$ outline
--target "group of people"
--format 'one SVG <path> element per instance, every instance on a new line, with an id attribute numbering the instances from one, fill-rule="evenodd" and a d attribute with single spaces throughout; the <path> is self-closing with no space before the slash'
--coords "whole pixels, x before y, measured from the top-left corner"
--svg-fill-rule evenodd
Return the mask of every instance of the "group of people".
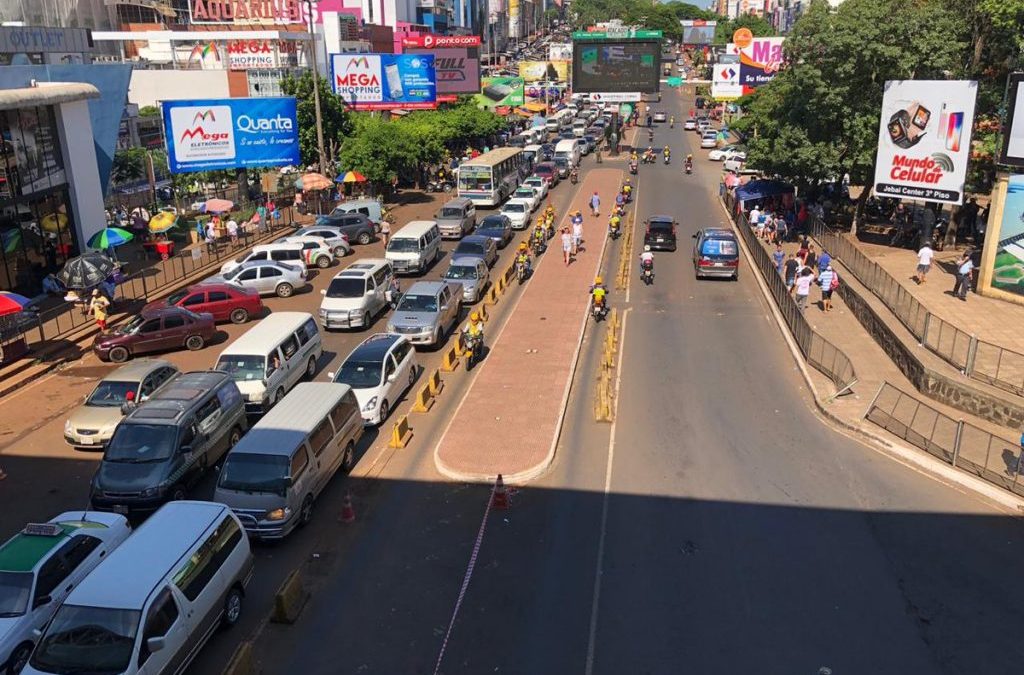
<path id="1" fill-rule="evenodd" d="M 833 293 L 839 286 L 839 276 L 833 268 L 831 255 L 825 250 L 818 256 L 812 243 L 805 235 L 800 241 L 800 246 L 797 252 L 786 255 L 781 242 L 776 243 L 772 256 L 778 272 L 785 280 L 786 286 L 801 311 L 805 310 L 808 304 L 811 287 L 816 284 L 821 290 L 822 311 L 827 312 L 832 310 L 831 298 Z"/>
<path id="2" fill-rule="evenodd" d="M 975 266 L 973 259 L 975 250 L 969 246 L 961 254 L 954 263 L 955 270 L 954 274 L 955 280 L 951 294 L 961 300 L 966 301 L 968 291 L 972 288 Z M 919 285 L 926 283 L 927 276 L 931 268 L 934 256 L 934 252 L 929 241 L 925 240 L 919 249 L 917 255 L 917 264 L 916 271 L 912 279 Z"/>
<path id="3" fill-rule="evenodd" d="M 782 212 L 772 213 L 766 209 L 762 210 L 756 206 L 750 210 L 748 222 L 755 230 L 756 236 L 770 244 L 774 244 L 788 241 L 791 225 Z M 795 225 L 796 212 L 790 209 L 789 214 Z"/>

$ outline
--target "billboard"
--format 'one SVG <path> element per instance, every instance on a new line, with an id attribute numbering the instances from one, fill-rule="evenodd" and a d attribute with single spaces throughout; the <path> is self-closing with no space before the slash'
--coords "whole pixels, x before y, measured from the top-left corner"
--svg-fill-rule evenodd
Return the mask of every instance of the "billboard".
<path id="1" fill-rule="evenodd" d="M 257 2 L 244 2 L 237 0 L 188 0 L 189 22 L 193 24 L 262 24 L 267 25 L 306 24 L 307 17 L 304 0 L 261 0 Z"/>
<path id="2" fill-rule="evenodd" d="M 728 101 L 737 99 L 743 95 L 743 87 L 739 84 L 740 65 L 736 63 L 720 63 L 712 67 L 712 79 L 711 96 L 717 101 Z"/>
<path id="3" fill-rule="evenodd" d="M 549 43 L 548 50 L 548 61 L 571 61 L 573 49 L 572 43 Z"/>
<path id="4" fill-rule="evenodd" d="M 713 43 L 717 25 L 717 21 L 693 20 L 681 20 L 680 23 L 682 27 L 682 43 L 688 45 L 708 45 Z"/>
<path id="5" fill-rule="evenodd" d="M 345 103 L 356 110 L 380 110 L 397 108 L 414 109 L 429 109 L 436 108 L 437 85 L 435 75 L 434 54 L 331 54 L 330 58 L 332 87 Z"/>
<path id="6" fill-rule="evenodd" d="M 170 173 L 229 169 L 299 165 L 300 159 L 295 97 L 275 98 L 243 98 L 167 101 L 161 103 Z"/>
<path id="7" fill-rule="evenodd" d="M 991 245 L 997 246 L 990 270 L 982 270 L 982 278 L 988 273 L 990 287 L 1024 297 L 1024 175 L 1010 175 L 1005 190 L 1001 219 L 997 222 L 990 222 L 985 239 L 985 252 L 982 259 L 984 264 L 990 254 L 988 250 Z M 997 201 L 1003 190 L 997 187 L 997 192 L 993 192 L 993 204 Z M 999 209 L 993 208 L 991 212 L 997 213 Z"/>
<path id="8" fill-rule="evenodd" d="M 874 188 L 876 195 L 954 204 L 962 204 L 970 149 L 977 85 L 975 81 L 890 81 L 886 82 L 881 112 Z"/>
<path id="9" fill-rule="evenodd" d="M 750 40 L 749 44 L 740 48 L 740 83 L 744 88 L 744 93 L 751 93 L 753 89 L 768 83 L 773 79 L 782 65 L 783 57 L 783 45 L 785 38 L 779 37 L 764 38 L 760 37 L 755 37 Z"/>
<path id="10" fill-rule="evenodd" d="M 405 48 L 405 54 L 433 55 L 435 64 L 436 90 L 438 95 L 474 94 L 480 92 L 480 64 L 479 47 L 425 48 Z"/>
<path id="11" fill-rule="evenodd" d="M 484 77 L 482 81 L 482 88 L 480 93 L 475 96 L 475 100 L 478 106 L 487 109 L 492 110 L 497 107 L 506 106 L 519 106 L 524 104 L 524 80 L 520 78 L 498 77 Z"/>
<path id="12" fill-rule="evenodd" d="M 1012 166 L 1024 166 L 1024 89 L 1020 85 L 1024 77 L 1024 73 L 1014 73 L 1009 76 L 1007 90 L 1007 112 L 1003 143 L 998 162 L 1000 164 Z"/>
<path id="13" fill-rule="evenodd" d="M 569 72 L 569 61 L 523 61 L 519 63 L 519 76 L 528 82 L 540 81 L 544 80 L 551 81 L 567 81 Z"/>
<path id="14" fill-rule="evenodd" d="M 572 79 L 574 93 L 605 93 L 628 92 L 655 93 L 659 91 L 660 41 L 650 40 L 609 40 L 579 41 L 574 44 Z"/>

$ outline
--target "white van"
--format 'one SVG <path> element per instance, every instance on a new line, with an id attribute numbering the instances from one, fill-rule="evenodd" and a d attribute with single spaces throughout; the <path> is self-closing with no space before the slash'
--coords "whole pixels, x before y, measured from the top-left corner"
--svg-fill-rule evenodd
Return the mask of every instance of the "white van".
<path id="1" fill-rule="evenodd" d="M 586 130 L 589 125 L 588 121 L 584 119 L 577 118 L 573 123 L 573 133 L 577 138 L 581 138 L 586 135 Z"/>
<path id="2" fill-rule="evenodd" d="M 391 264 L 395 274 L 425 272 L 433 262 L 437 260 L 440 254 L 441 235 L 436 222 L 432 221 L 412 221 L 391 236 L 387 245 L 385 257 Z"/>
<path id="3" fill-rule="evenodd" d="M 246 411 L 251 414 L 262 414 L 283 398 L 287 392 L 305 376 L 311 378 L 315 375 L 318 361 L 322 353 L 322 339 L 316 321 L 311 314 L 302 312 L 275 312 L 263 319 L 222 351 L 214 368 L 227 373 L 234 379 L 245 401 Z"/>
<path id="4" fill-rule="evenodd" d="M 304 270 L 307 266 L 307 258 L 304 252 L 304 245 L 300 243 L 293 243 L 281 242 L 254 246 L 251 251 L 224 263 L 220 270 L 220 274 L 226 274 L 245 262 L 256 261 L 274 261 L 289 264 Z"/>
<path id="5" fill-rule="evenodd" d="M 231 627 L 240 620 L 245 590 L 253 572 L 253 557 L 241 523 L 226 505 L 208 502 L 178 501 L 164 505 L 98 565 L 68 596 L 44 632 L 22 675 L 69 673 L 170 674 L 183 672 L 219 626 Z"/>
<path id="6" fill-rule="evenodd" d="M 325 329 L 338 328 L 370 328 L 373 317 L 387 309 L 390 300 L 389 291 L 393 276 L 391 264 L 386 259 L 368 258 L 354 263 L 336 275 L 327 288 L 320 292 L 324 296 L 319 311 L 321 324 Z"/>
<path id="7" fill-rule="evenodd" d="M 555 148 L 555 159 L 564 158 L 568 161 L 572 168 L 579 165 L 581 155 L 578 141 L 574 139 L 565 139 L 558 142 Z"/>
<path id="8" fill-rule="evenodd" d="M 230 506 L 250 536 L 261 539 L 280 539 L 311 520 L 314 502 L 338 470 L 349 471 L 355 464 L 355 447 L 363 433 L 363 418 L 355 394 L 349 385 L 330 382 L 310 382 L 299 384 L 249 431 L 228 455 L 219 474 L 214 500 Z"/>

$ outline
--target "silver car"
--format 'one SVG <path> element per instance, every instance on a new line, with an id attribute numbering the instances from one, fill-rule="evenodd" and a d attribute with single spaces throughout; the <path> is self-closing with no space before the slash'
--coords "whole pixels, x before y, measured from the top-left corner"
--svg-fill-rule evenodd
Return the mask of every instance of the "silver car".
<path id="1" fill-rule="evenodd" d="M 353 249 L 346 234 L 345 235 L 339 227 L 314 225 L 301 228 L 294 232 L 292 236 L 311 236 L 323 238 L 335 257 L 339 259 L 344 257 Z"/>
<path id="2" fill-rule="evenodd" d="M 453 259 L 443 278 L 461 284 L 463 301 L 467 303 L 474 303 L 481 299 L 489 281 L 489 267 L 480 257 L 469 257 L 463 256 Z"/>
<path id="3" fill-rule="evenodd" d="M 290 297 L 298 289 L 305 288 L 308 284 L 305 269 L 287 264 L 268 261 L 250 261 L 242 264 L 225 274 L 209 278 L 209 281 L 217 281 L 235 284 L 244 288 L 253 289 L 263 295 L 276 295 L 283 298 Z"/>
<path id="4" fill-rule="evenodd" d="M 413 284 L 402 297 L 388 324 L 388 332 L 402 334 L 414 345 L 439 346 L 446 334 L 458 325 L 462 301 L 462 285 L 445 281 L 420 281 Z"/>

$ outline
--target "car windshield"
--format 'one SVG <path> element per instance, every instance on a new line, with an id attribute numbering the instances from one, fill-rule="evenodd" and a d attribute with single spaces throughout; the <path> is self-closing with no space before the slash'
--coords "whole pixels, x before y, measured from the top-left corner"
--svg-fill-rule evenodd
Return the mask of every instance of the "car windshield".
<path id="1" fill-rule="evenodd" d="M 660 220 L 650 220 L 649 223 L 649 229 L 652 230 L 667 231 L 671 231 L 673 226 L 672 222 L 668 221 Z"/>
<path id="2" fill-rule="evenodd" d="M 461 242 L 453 252 L 453 256 L 465 255 L 483 256 L 486 252 L 485 247 L 481 244 L 474 242 Z"/>
<path id="3" fill-rule="evenodd" d="M 124 672 L 129 669 L 141 612 L 132 610 L 64 605 L 57 613 L 31 658 L 31 666 L 38 671 L 63 674 L 86 673 L 90 675 Z"/>
<path id="4" fill-rule="evenodd" d="M 487 229 L 491 229 L 500 230 L 504 228 L 504 221 L 501 217 L 489 216 L 482 221 L 478 229 L 482 230 Z"/>
<path id="5" fill-rule="evenodd" d="M 419 244 L 418 239 L 405 237 L 397 237 L 392 239 L 388 242 L 387 251 L 392 252 L 399 252 L 403 253 L 408 252 L 417 252 L 419 249 Z"/>
<path id="6" fill-rule="evenodd" d="M 737 255 L 737 250 L 736 241 L 729 239 L 708 239 L 703 242 L 702 250 L 702 254 L 707 256 L 718 255 Z"/>
<path id="7" fill-rule="evenodd" d="M 532 189 L 517 189 L 514 194 L 515 197 L 520 198 L 526 198 L 531 199 L 534 197 L 534 193 Z"/>
<path id="8" fill-rule="evenodd" d="M 331 298 L 355 298 L 362 297 L 365 293 L 365 280 L 361 278 L 345 277 L 333 279 L 330 284 L 326 292 L 326 297 Z"/>
<path id="9" fill-rule="evenodd" d="M 146 320 L 142 315 L 136 315 L 129 320 L 125 325 L 117 329 L 116 332 L 122 334 L 134 334 Z"/>
<path id="10" fill-rule="evenodd" d="M 346 384 L 355 389 L 364 389 L 379 386 L 383 370 L 380 362 L 373 362 L 345 361 L 335 376 L 334 382 Z"/>
<path id="11" fill-rule="evenodd" d="M 522 203 L 506 203 L 502 209 L 502 211 L 508 212 L 521 213 L 525 212 L 526 206 Z"/>
<path id="12" fill-rule="evenodd" d="M 116 429 L 103 457 L 103 461 L 121 463 L 149 463 L 162 461 L 172 456 L 177 446 L 176 426 L 170 425 L 132 424 L 121 423 Z"/>
<path id="13" fill-rule="evenodd" d="M 115 381 L 104 380 L 100 382 L 96 388 L 89 396 L 85 403 L 87 406 L 104 407 L 118 407 L 124 403 L 126 399 L 126 394 L 130 391 L 135 392 L 139 384 L 135 382 Z"/>
<path id="14" fill-rule="evenodd" d="M 32 588 L 33 576 L 32 572 L 0 572 L 0 618 L 20 616 L 25 613 Z"/>
<path id="15" fill-rule="evenodd" d="M 228 373 L 236 381 L 263 380 L 266 369 L 266 357 L 255 355 L 224 355 L 218 361 L 214 369 Z"/>
<path id="16" fill-rule="evenodd" d="M 444 278 L 460 280 L 472 280 L 477 278 L 476 271 L 476 267 L 471 265 L 452 265 L 447 271 Z"/>
<path id="17" fill-rule="evenodd" d="M 462 217 L 463 213 L 462 208 L 442 208 L 440 213 L 440 217 L 444 219 L 457 219 Z"/>
<path id="18" fill-rule="evenodd" d="M 556 165 L 560 167 L 568 167 L 568 159 L 564 157 L 557 157 L 555 160 Z"/>
<path id="19" fill-rule="evenodd" d="M 402 297 L 397 308 L 396 312 L 438 312 L 438 306 L 436 297 L 432 295 L 417 295 L 407 294 Z"/>
<path id="20" fill-rule="evenodd" d="M 290 463 L 288 456 L 231 452 L 228 455 L 219 474 L 218 486 L 222 489 L 253 493 L 269 493 L 284 496 L 288 486 Z"/>

